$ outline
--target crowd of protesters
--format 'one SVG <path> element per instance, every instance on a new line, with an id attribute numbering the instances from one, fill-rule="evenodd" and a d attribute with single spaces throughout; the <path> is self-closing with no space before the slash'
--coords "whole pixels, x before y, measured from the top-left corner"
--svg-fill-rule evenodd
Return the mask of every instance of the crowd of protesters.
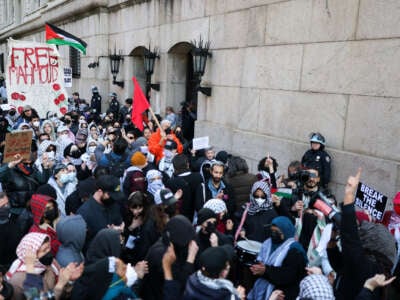
<path id="1" fill-rule="evenodd" d="M 362 171 L 358 170 L 348 178 L 343 199 L 336 199 L 329 189 L 331 158 L 325 150 L 325 138 L 319 133 L 310 134 L 310 148 L 301 159 L 294 157 L 287 169 L 287 174 L 278 175 L 278 161 L 269 154 L 259 158 L 258 174 L 250 174 L 246 161 L 223 150 L 216 153 L 212 147 L 195 151 L 192 147 L 193 130 L 185 127 L 185 118 L 195 118 L 193 104 L 184 105 L 181 119 L 169 106 L 163 119 L 149 120 L 144 116 L 145 129 L 141 132 L 131 122 L 132 99 L 127 99 L 121 106 L 115 93 L 110 94 L 109 109 L 101 114 L 101 97 L 94 86 L 91 104 L 81 99 L 76 92 L 71 100 L 68 113 L 63 116 L 50 112 L 40 117 L 33 106 L 26 105 L 20 113 L 12 106 L 0 113 L 0 152 L 4 151 L 6 134 L 16 130 L 32 131 L 31 153 L 29 159 L 17 154 L 12 160 L 0 165 L 0 273 L 0 299 L 252 299 L 257 300 L 290 299 L 400 299 L 399 257 L 400 229 L 400 192 L 393 201 L 393 210 L 386 212 L 383 222 L 379 223 L 366 213 L 355 208 L 354 199 Z"/>

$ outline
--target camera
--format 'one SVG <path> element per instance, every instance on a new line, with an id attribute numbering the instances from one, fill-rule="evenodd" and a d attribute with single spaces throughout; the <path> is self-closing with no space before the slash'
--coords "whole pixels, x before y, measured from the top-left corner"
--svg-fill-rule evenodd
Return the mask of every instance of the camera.
<path id="1" fill-rule="evenodd" d="M 307 182 L 310 178 L 311 177 L 309 172 L 305 170 L 301 170 L 290 176 L 290 179 L 294 180 L 298 183 L 299 183 L 303 184 Z"/>

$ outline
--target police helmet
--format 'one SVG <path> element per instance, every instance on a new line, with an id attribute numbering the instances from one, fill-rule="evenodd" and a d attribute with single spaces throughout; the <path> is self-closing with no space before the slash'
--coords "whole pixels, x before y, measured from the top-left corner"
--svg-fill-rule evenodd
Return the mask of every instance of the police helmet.
<path id="1" fill-rule="evenodd" d="M 318 143 L 325 146 L 325 139 L 323 135 L 317 132 L 318 133 L 311 133 L 310 136 L 310 142 Z"/>
<path id="2" fill-rule="evenodd" d="M 97 86 L 93 86 L 92 89 L 92 93 L 98 93 L 98 89 Z"/>

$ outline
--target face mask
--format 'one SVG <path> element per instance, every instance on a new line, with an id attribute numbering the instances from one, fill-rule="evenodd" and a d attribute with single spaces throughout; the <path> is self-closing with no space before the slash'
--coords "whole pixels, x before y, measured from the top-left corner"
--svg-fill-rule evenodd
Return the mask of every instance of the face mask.
<path id="1" fill-rule="evenodd" d="M 207 227 L 206 225 L 205 231 L 209 234 L 211 234 L 215 232 L 216 226 L 214 222 L 207 222 Z"/>
<path id="2" fill-rule="evenodd" d="M 44 218 L 52 222 L 56 219 L 57 219 L 59 215 L 58 213 L 58 209 L 54 208 L 51 209 L 44 212 Z"/>
<path id="3" fill-rule="evenodd" d="M 39 257 L 39 262 L 44 265 L 46 266 L 50 266 L 53 260 L 53 256 L 51 252 L 49 252 L 43 256 L 40 259 Z"/>
<path id="4" fill-rule="evenodd" d="M 101 201 L 105 206 L 109 206 L 113 204 L 114 202 L 115 201 L 111 198 L 107 198 L 109 199 L 101 199 Z"/>
<path id="5" fill-rule="evenodd" d="M 64 173 L 63 175 L 62 173 L 59 179 L 61 183 L 65 184 L 69 182 L 70 178 L 68 174 L 69 173 Z"/>
<path id="6" fill-rule="evenodd" d="M 71 124 L 71 120 L 67 119 L 68 120 L 64 120 L 64 123 L 68 125 Z"/>
<path id="7" fill-rule="evenodd" d="M 53 151 L 49 151 L 51 152 L 47 152 L 48 159 L 50 160 L 54 160 L 55 158 L 55 152 Z"/>
<path id="8" fill-rule="evenodd" d="M 40 122 L 39 121 L 35 121 L 32 123 L 34 127 L 39 127 L 40 126 Z"/>
<path id="9" fill-rule="evenodd" d="M 128 265 L 126 267 L 126 274 L 125 272 L 126 280 L 126 285 L 129 287 L 131 287 L 136 280 L 137 278 L 137 274 L 133 267 L 132 267 L 130 263 L 128 263 Z"/>
<path id="10" fill-rule="evenodd" d="M 96 146 L 92 146 L 88 147 L 89 154 L 90 153 L 94 153 L 96 148 Z"/>
<path id="11" fill-rule="evenodd" d="M 76 172 L 71 172 L 67 174 L 68 176 L 69 182 L 71 182 L 75 181 L 76 177 Z"/>
<path id="12" fill-rule="evenodd" d="M 262 206 L 262 204 L 267 200 L 264 198 L 258 197 L 260 198 L 254 198 L 254 199 L 258 205 L 258 206 Z"/>
<path id="13" fill-rule="evenodd" d="M 81 154 L 80 150 L 79 149 L 77 150 L 71 151 L 70 156 L 73 158 L 80 158 Z"/>
<path id="14" fill-rule="evenodd" d="M 281 234 L 276 231 L 271 231 L 271 237 L 272 243 L 277 244 L 279 244 L 283 242 L 283 239 L 281 238 Z"/>
<path id="15" fill-rule="evenodd" d="M 10 112 L 9 110 L 9 115 L 14 116 L 16 113 L 16 111 L 12 110 Z"/>
<path id="16" fill-rule="evenodd" d="M 172 158 L 173 158 L 175 154 L 172 152 L 168 150 L 164 150 L 164 155 L 167 160 L 172 160 Z"/>

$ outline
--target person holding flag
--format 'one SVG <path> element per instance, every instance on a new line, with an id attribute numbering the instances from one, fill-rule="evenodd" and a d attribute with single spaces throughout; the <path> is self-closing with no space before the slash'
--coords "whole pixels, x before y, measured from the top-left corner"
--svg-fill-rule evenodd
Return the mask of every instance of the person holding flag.
<path id="1" fill-rule="evenodd" d="M 137 81 L 135 77 L 132 78 L 134 85 L 133 105 L 132 114 L 132 123 L 142 132 L 144 128 L 143 121 L 143 113 L 148 109 L 157 123 L 158 127 L 157 131 L 152 134 L 149 139 L 148 142 L 149 151 L 154 155 L 157 163 L 159 162 L 164 155 L 164 147 L 168 140 L 173 140 L 177 145 L 177 152 L 182 154 L 183 146 L 179 140 L 171 130 L 171 123 L 167 120 L 163 120 L 160 125 L 157 119 L 154 114 L 149 103 L 146 98 Z"/>

